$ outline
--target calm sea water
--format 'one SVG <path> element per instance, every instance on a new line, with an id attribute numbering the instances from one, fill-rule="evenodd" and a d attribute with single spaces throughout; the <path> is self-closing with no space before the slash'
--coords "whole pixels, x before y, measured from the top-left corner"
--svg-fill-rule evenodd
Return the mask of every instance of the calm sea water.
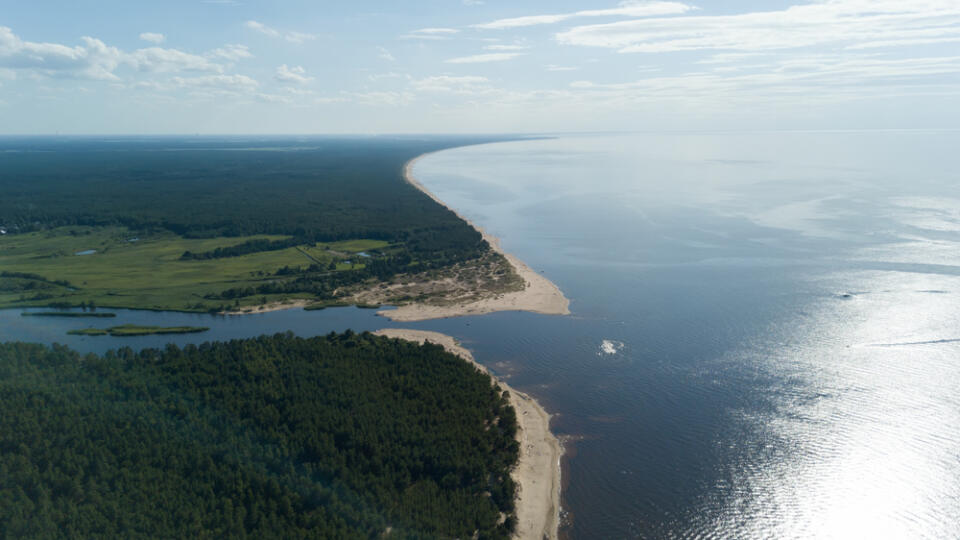
<path id="1" fill-rule="evenodd" d="M 597 136 L 486 145 L 441 152 L 421 160 L 414 171 L 420 180 L 450 205 L 503 240 L 503 246 L 555 281 L 573 301 L 570 318 L 511 313 L 392 326 L 437 330 L 457 336 L 499 375 L 538 397 L 555 416 L 554 429 L 568 441 L 564 499 L 569 536 L 581 538 L 960 538 L 960 196 L 956 132 L 852 132 L 842 133 L 677 134 Z M 317 312 L 290 311 L 236 318 L 123 312 L 117 322 L 212 325 L 208 335 L 175 337 L 181 343 L 291 330 L 306 336 L 345 328 L 376 329 L 388 322 L 364 310 L 342 309 Z M 119 345 L 155 346 L 170 339 L 65 337 L 65 329 L 90 325 L 89 321 L 19 317 L 19 312 L 0 311 L 0 337 L 65 342 L 87 351 Z"/>

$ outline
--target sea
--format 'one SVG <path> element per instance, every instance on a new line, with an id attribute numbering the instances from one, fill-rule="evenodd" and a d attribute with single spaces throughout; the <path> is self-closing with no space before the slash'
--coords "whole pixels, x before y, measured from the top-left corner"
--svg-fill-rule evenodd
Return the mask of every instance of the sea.
<path id="1" fill-rule="evenodd" d="M 208 334 L 130 338 L 66 336 L 67 329 L 89 326 L 89 320 L 20 316 L 20 310 L 0 310 L 0 339 L 64 343 L 81 350 L 98 352 L 116 346 L 149 347 L 288 331 L 307 336 L 352 328 L 358 331 L 394 327 L 434 330 L 454 335 L 498 376 L 536 397 L 553 416 L 552 428 L 565 444 L 562 534 L 567 538 L 738 539 L 960 538 L 960 172 L 959 131 L 893 131 L 649 133 L 565 135 L 452 149 L 427 156 L 413 168 L 417 180 L 458 212 L 501 239 L 502 246 L 556 283 L 571 301 L 570 317 L 513 312 L 412 323 L 393 323 L 365 309 L 292 310 L 240 317 L 120 311 L 117 323 L 211 326 Z"/>

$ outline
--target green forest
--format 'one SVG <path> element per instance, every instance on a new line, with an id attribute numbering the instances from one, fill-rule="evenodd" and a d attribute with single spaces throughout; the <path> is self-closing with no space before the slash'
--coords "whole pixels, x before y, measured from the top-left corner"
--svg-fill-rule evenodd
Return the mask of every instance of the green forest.
<path id="1" fill-rule="evenodd" d="M 266 304 L 305 301 L 333 305 L 350 292 L 406 275 L 477 263 L 492 252 L 477 230 L 404 180 L 403 166 L 417 155 L 449 147 L 494 141 L 488 137 L 331 137 L 245 139 L 160 137 L 156 138 L 86 139 L 22 138 L 0 141 L 0 302 L 0 307 L 74 307 L 93 304 L 105 307 L 206 312 L 253 309 Z M 348 249 L 359 242 L 372 249 Z"/>
<path id="2" fill-rule="evenodd" d="M 187 238 L 239 237 L 263 234 L 289 236 L 304 244 L 363 238 L 402 243 L 418 259 L 472 256 L 483 240 L 473 228 L 403 180 L 403 165 L 418 155 L 445 148 L 495 140 L 476 137 L 378 137 L 242 140 L 170 138 L 149 139 L 91 140 L 22 139 L 7 142 L 0 157 L 0 224 L 13 234 L 73 225 L 121 225 L 134 230 L 164 229 Z M 239 250 L 281 249 L 291 244 L 287 242 L 244 246 Z"/>
<path id="3" fill-rule="evenodd" d="M 287 334 L 138 352 L 125 348 L 99 355 L 82 355 L 65 347 L 15 343 L 0 345 L 0 536 L 58 538 L 381 538 L 507 538 L 514 525 L 514 485 L 508 473 L 518 458 L 517 421 L 507 395 L 484 374 L 436 345 L 424 345 L 349 332 L 306 339 Z"/>

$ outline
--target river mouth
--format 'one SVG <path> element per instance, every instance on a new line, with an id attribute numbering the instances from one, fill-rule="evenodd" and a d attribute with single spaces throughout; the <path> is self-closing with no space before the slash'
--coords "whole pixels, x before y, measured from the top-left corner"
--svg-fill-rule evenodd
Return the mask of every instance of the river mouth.
<path id="1" fill-rule="evenodd" d="M 342 307 L 307 313 L 298 309 L 233 317 L 177 313 L 119 312 L 116 321 L 161 326 L 209 326 L 207 336 L 174 336 L 180 344 L 288 331 L 307 336 L 348 329 L 359 331 L 396 327 L 436 331 L 456 337 L 500 378 L 535 396 L 554 417 L 552 430 L 576 449 L 564 466 L 564 509 L 572 518 L 565 532 L 575 538 L 690 537 L 759 538 L 960 538 L 960 412 L 960 224 L 960 202 L 952 172 L 959 169 L 949 134 L 919 133 L 665 134 L 584 137 L 490 145 L 439 152 L 417 162 L 416 178 L 446 204 L 502 240 L 503 247 L 549 277 L 571 298 L 572 317 L 554 317 L 512 312 L 411 323 L 393 323 L 369 310 Z M 0 339 L 64 343 L 81 350 L 165 345 L 169 338 L 73 342 L 64 332 L 74 321 L 19 316 L 20 310 L 0 310 Z"/>

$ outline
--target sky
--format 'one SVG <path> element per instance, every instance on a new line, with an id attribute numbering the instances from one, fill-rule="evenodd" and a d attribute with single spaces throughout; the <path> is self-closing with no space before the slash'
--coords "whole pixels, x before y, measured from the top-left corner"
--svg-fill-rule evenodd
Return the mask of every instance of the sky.
<path id="1" fill-rule="evenodd" d="M 218 134 L 525 133 L 685 130 L 924 129 L 960 127 L 960 0 L 603 0 L 575 1 L 439 0 L 397 1 L 111 0 L 0 0 L 0 134 Z"/>

